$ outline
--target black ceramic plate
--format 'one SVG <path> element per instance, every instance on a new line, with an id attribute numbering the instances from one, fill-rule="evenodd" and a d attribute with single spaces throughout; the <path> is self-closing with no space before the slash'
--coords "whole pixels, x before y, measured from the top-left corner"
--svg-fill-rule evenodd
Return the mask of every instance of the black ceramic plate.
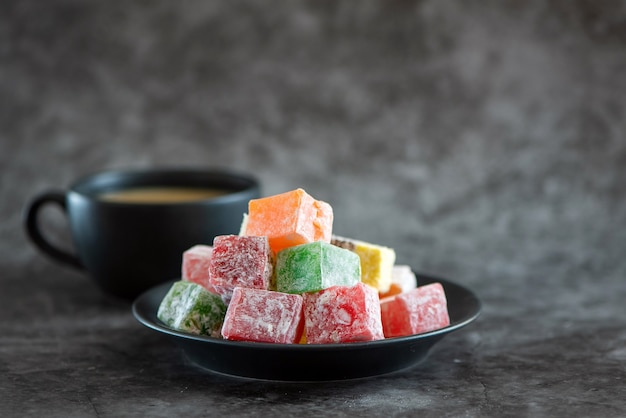
<path id="1" fill-rule="evenodd" d="M 446 293 L 451 324 L 447 327 L 431 332 L 415 335 L 368 342 L 317 345 L 299 344 L 279 344 L 231 341 L 181 332 L 170 328 L 157 318 L 157 311 L 161 301 L 173 282 L 164 283 L 145 292 L 135 300 L 132 306 L 134 317 L 145 326 L 169 336 L 179 345 L 190 360 L 202 368 L 222 374 L 255 379 L 289 381 L 316 381 L 353 379 L 385 374 L 412 367 L 425 359 L 433 345 L 448 334 L 467 325 L 478 317 L 481 307 L 480 301 L 470 290 L 446 280 L 424 276 L 417 274 L 419 286 L 436 280 L 442 283 Z"/>

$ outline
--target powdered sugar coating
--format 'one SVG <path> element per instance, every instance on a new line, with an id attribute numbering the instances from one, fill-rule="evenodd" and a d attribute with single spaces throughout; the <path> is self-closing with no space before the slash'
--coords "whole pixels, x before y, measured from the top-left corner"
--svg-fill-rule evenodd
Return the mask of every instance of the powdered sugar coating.
<path id="1" fill-rule="evenodd" d="M 440 283 L 431 283 L 401 294 L 381 300 L 381 315 L 384 333 L 386 338 L 423 333 L 442 328 L 450 324 L 449 316 L 447 308 L 447 301 L 443 287 Z"/>
<path id="2" fill-rule="evenodd" d="M 379 340 L 384 338 L 381 320 L 381 313 L 377 289 L 360 282 L 353 286 L 333 286 L 316 293 L 307 293 L 303 295 L 304 301 L 304 312 L 307 343 L 312 344 L 321 344 Z"/>
<path id="3" fill-rule="evenodd" d="M 242 235 L 259 236 L 267 236 L 273 251 L 276 253 L 285 248 L 310 242 L 319 241 L 330 242 L 332 232 L 333 212 L 331 205 L 325 202 L 317 200 L 300 188 L 291 191 L 267 197 L 250 200 L 249 205 L 249 211 L 245 221 L 245 225 L 242 229 Z"/>
<path id="4" fill-rule="evenodd" d="M 217 337 L 221 336 L 220 332 L 227 308 L 219 296 L 210 292 L 202 286 L 192 282 L 181 280 L 173 284 L 159 306 L 157 313 L 158 318 L 172 328 L 190 333 Z"/>
<path id="5" fill-rule="evenodd" d="M 206 245 L 195 245 L 184 252 L 181 271 L 182 279 L 185 280 L 196 283 L 212 291 L 212 289 L 209 284 L 209 267 L 214 247 Z"/>
<path id="6" fill-rule="evenodd" d="M 233 295 L 227 310 L 222 329 L 222 334 L 225 339 L 236 340 L 279 343 L 290 344 L 299 342 L 303 328 L 303 300 L 302 296 L 258 289 L 236 287 L 233 291 Z"/>
<path id="7" fill-rule="evenodd" d="M 214 237 L 212 258 L 209 267 L 209 284 L 227 303 L 230 299 L 234 288 L 238 286 L 259 289 L 268 289 L 272 288 L 273 266 L 273 255 L 267 237 L 228 235 Z"/>
<path id="8" fill-rule="evenodd" d="M 361 266 L 359 256 L 352 252 L 321 241 L 285 248 L 277 254 L 276 265 L 276 284 L 277 290 L 288 293 L 301 293 L 318 291 L 335 285 L 351 286 L 361 281 Z"/>

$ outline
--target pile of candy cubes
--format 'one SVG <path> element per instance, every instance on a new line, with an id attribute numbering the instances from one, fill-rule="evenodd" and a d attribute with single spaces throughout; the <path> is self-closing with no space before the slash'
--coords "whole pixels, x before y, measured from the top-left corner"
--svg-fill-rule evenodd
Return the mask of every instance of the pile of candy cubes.
<path id="1" fill-rule="evenodd" d="M 315 199 L 301 188 L 284 193 L 251 200 L 238 235 L 222 235 L 215 237 L 212 245 L 199 244 L 182 253 L 182 278 L 172 285 L 160 305 L 156 316 L 168 326 L 181 331 L 231 340 L 291 344 L 320 344 L 370 341 L 422 333 L 445 327 L 450 324 L 445 291 L 439 282 L 418 287 L 415 275 L 407 265 L 395 265 L 396 256 L 394 249 L 332 234 L 333 210 L 328 203 Z"/>

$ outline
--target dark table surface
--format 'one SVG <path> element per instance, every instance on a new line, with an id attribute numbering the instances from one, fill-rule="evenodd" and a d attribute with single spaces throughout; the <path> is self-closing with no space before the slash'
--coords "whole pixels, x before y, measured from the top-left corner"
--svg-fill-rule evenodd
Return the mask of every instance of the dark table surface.
<path id="1" fill-rule="evenodd" d="M 0 16 L 0 416 L 381 416 L 626 416 L 626 74 L 626 12 L 623 2 L 463 2 L 443 1 L 285 2 L 272 6 L 245 0 L 221 4 L 54 1 L 2 1 Z M 65 188 L 78 176 L 105 168 L 166 166 L 223 166 L 253 172 L 263 181 L 265 195 L 301 187 L 334 207 L 336 234 L 394 247 L 400 263 L 412 265 L 417 271 L 449 279 L 474 291 L 484 304 L 480 319 L 437 343 L 425 361 L 406 371 L 361 380 L 303 384 L 241 380 L 213 374 L 189 364 L 176 344 L 133 319 L 130 304 L 104 295 L 86 275 L 50 261 L 29 243 L 22 228 L 22 210 L 32 196 L 50 188 Z M 52 208 L 43 218 L 55 240 L 71 248 L 64 215 Z"/>

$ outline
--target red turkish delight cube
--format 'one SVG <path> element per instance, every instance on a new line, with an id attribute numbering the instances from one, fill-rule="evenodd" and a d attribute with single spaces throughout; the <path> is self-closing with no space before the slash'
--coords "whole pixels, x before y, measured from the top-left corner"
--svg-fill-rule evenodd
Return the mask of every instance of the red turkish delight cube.
<path id="1" fill-rule="evenodd" d="M 206 245 L 196 245 L 183 252 L 182 269 L 182 279 L 188 281 L 198 284 L 209 290 L 212 290 L 209 284 L 209 266 L 213 250 L 212 246 Z"/>
<path id="2" fill-rule="evenodd" d="M 301 339 L 304 325 L 303 312 L 303 299 L 301 295 L 258 289 L 236 287 L 233 291 L 232 298 L 228 307 L 222 328 L 222 336 L 226 339 L 231 340 L 265 342 L 289 344 L 298 343 Z"/>
<path id="3" fill-rule="evenodd" d="M 450 323 L 445 292 L 441 283 L 432 283 L 415 288 L 408 292 L 403 293 L 380 300 L 382 324 L 385 337 L 389 338 L 423 333 L 439 329 L 448 326 Z"/>
<path id="4" fill-rule="evenodd" d="M 209 268 L 209 282 L 211 287 L 228 303 L 235 287 L 241 287 L 261 289 L 269 289 L 273 286 L 272 282 L 273 272 L 273 256 L 267 237 L 255 236 L 222 235 L 214 238 L 213 251 Z"/>
<path id="5" fill-rule="evenodd" d="M 332 286 L 316 293 L 303 293 L 306 340 L 308 344 L 340 343 L 378 340 L 384 338 L 381 320 L 380 302 L 377 289 L 360 282 L 353 286 Z"/>

